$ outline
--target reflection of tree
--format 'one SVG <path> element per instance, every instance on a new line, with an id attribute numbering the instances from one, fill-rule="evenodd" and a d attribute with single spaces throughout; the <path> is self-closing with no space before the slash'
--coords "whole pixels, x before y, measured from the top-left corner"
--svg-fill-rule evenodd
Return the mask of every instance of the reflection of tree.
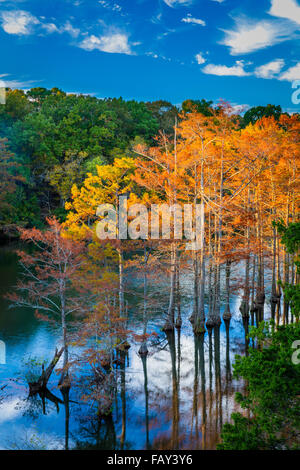
<path id="1" fill-rule="evenodd" d="M 216 412 L 216 433 L 221 430 L 222 426 L 222 398 L 221 379 L 220 356 L 220 326 L 216 325 L 214 328 L 214 351 L 215 373 L 215 398 L 216 398 L 215 402 Z"/>
<path id="2" fill-rule="evenodd" d="M 147 341 L 147 327 L 148 323 L 147 306 L 147 273 L 146 268 L 147 270 L 147 264 L 149 256 L 149 252 L 147 252 L 146 246 L 144 242 L 144 270 L 143 277 L 144 291 L 143 296 L 144 300 L 143 311 L 143 341 L 141 346 L 139 350 L 139 354 L 142 356 L 148 354 Z"/>
<path id="3" fill-rule="evenodd" d="M 69 394 L 70 390 L 67 388 L 63 388 L 61 391 L 63 398 L 65 413 L 65 450 L 69 450 L 69 431 L 70 413 L 70 403 Z"/>
<path id="4" fill-rule="evenodd" d="M 29 420 L 35 421 L 42 415 L 46 416 L 55 410 L 59 414 L 61 405 L 65 408 L 65 444 L 64 446 L 65 450 L 69 450 L 69 427 L 70 413 L 69 406 L 70 402 L 69 395 L 69 389 L 65 388 L 61 390 L 63 399 L 60 398 L 46 388 L 36 393 L 30 393 L 27 398 L 18 403 L 18 408 L 23 408 L 23 416 L 31 419 Z M 24 441 L 25 448 L 29 448 L 30 440 L 36 441 L 33 434 L 33 438 L 29 436 L 26 442 Z"/>
<path id="5" fill-rule="evenodd" d="M 177 262 L 176 269 L 176 298 L 177 316 L 175 326 L 178 329 L 180 329 L 182 324 L 181 309 L 181 303 L 180 284 L 180 269 L 178 264 Z"/>
<path id="6" fill-rule="evenodd" d="M 194 374 L 193 395 L 192 420 L 192 432 L 193 434 L 194 419 L 195 421 L 195 432 L 197 447 L 198 447 L 199 432 L 198 425 L 198 381 L 199 383 L 198 376 L 199 378 L 198 373 L 199 368 L 198 361 L 198 350 L 199 346 L 198 341 L 198 336 L 194 335 Z"/>
<path id="7" fill-rule="evenodd" d="M 79 440 L 77 435 L 75 450 L 112 450 L 116 449 L 116 436 L 114 423 L 112 415 L 104 416 L 97 412 L 92 414 L 86 413 L 79 418 L 80 428 L 78 434 L 82 436 L 82 440 Z"/>
<path id="8" fill-rule="evenodd" d="M 125 352 L 121 351 L 120 354 L 122 359 L 121 362 L 120 366 L 121 386 L 121 391 L 120 393 L 122 405 L 122 429 L 120 441 L 120 447 L 122 451 L 124 448 L 125 441 L 126 435 L 126 375 L 125 368 L 126 370 L 125 360 L 125 356 L 126 356 Z"/>
<path id="9" fill-rule="evenodd" d="M 171 449 L 179 449 L 179 386 L 177 373 L 176 366 L 176 358 L 175 335 L 174 330 L 166 332 L 171 358 L 172 384 L 172 434 Z"/>
<path id="10" fill-rule="evenodd" d="M 210 424 L 212 421 L 212 414 L 213 398 L 213 394 L 212 375 L 213 353 L 212 340 L 212 328 L 208 328 L 209 342 L 209 418 Z"/>
<path id="11" fill-rule="evenodd" d="M 228 410 L 230 389 L 229 389 L 232 378 L 231 368 L 230 357 L 230 319 L 225 321 L 226 335 L 226 384 L 225 388 L 226 406 L 226 411 L 228 417 L 229 412 Z"/>
<path id="12" fill-rule="evenodd" d="M 144 384 L 145 404 L 145 417 L 146 437 L 146 449 L 148 450 L 150 449 L 149 432 L 149 398 L 148 385 L 147 364 L 147 355 L 143 355 L 141 357 L 143 368 L 144 380 Z"/>
<path id="13" fill-rule="evenodd" d="M 201 385 L 202 407 L 202 449 L 206 449 L 206 424 L 207 420 L 206 401 L 206 388 L 205 367 L 204 344 L 204 333 L 202 333 L 199 337 L 199 344 L 198 348 L 199 354 L 199 362 L 201 381 Z"/>
<path id="14" fill-rule="evenodd" d="M 147 363 L 148 350 L 147 343 L 147 327 L 148 323 L 147 302 L 147 270 L 146 272 L 149 255 L 147 251 L 145 241 L 144 243 L 144 266 L 143 281 L 144 288 L 143 297 L 144 301 L 143 308 L 143 341 L 141 346 L 139 350 L 139 354 L 141 358 L 142 362 L 144 378 L 144 383 L 145 405 L 145 415 L 146 437 L 146 449 L 150 449 L 149 436 L 149 419 L 148 386 Z"/>
<path id="15" fill-rule="evenodd" d="M 231 381 L 232 377 L 231 371 L 230 352 L 230 321 L 225 321 L 226 335 L 226 386 L 227 396 L 228 394 L 228 390 L 229 382 Z"/>

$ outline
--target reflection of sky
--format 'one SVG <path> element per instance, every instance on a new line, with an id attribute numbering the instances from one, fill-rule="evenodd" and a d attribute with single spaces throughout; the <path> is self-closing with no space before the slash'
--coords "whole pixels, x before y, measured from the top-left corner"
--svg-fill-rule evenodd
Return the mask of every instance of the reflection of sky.
<path id="1" fill-rule="evenodd" d="M 0 448 L 10 448 L 16 444 L 25 448 L 29 439 L 34 447 L 64 448 L 65 413 L 63 405 L 59 405 L 60 409 L 58 414 L 54 404 L 46 402 L 46 415 L 42 415 L 40 400 L 33 402 L 27 399 L 28 391 L 23 380 L 8 380 L 17 378 L 24 369 L 21 364 L 30 357 L 44 358 L 48 361 L 52 356 L 59 338 L 57 332 L 52 331 L 50 325 L 38 322 L 33 318 L 33 314 L 27 311 L 26 324 L 26 332 L 21 333 L 25 313 L 11 310 L 4 315 L 15 315 L 10 328 L 4 332 L 7 349 L 7 365 L 0 365 L 0 384 L 8 384 L 4 400 L 0 406 Z M 226 333 L 223 322 L 220 331 L 220 358 L 222 398 L 220 407 L 216 400 L 216 371 L 214 363 L 214 334 L 212 338 L 212 365 L 210 386 L 209 339 L 207 332 L 204 339 L 205 385 L 206 408 L 203 407 L 202 378 L 199 371 L 197 394 L 198 402 L 198 426 L 200 441 L 196 439 L 195 426 L 196 418 L 192 423 L 195 372 L 194 361 L 194 339 L 191 326 L 188 320 L 192 309 L 190 297 L 192 287 L 191 276 L 185 274 L 182 278 L 182 309 L 183 323 L 180 338 L 179 406 L 179 432 L 181 447 L 192 448 L 201 448 L 201 439 L 203 412 L 206 411 L 207 434 L 207 447 L 213 447 L 221 422 L 227 421 L 236 406 L 233 399 L 234 393 L 240 384 L 230 381 L 228 393 L 226 391 Z M 171 357 L 167 343 L 159 329 L 164 319 L 164 311 L 160 311 L 158 305 L 151 305 L 148 332 L 155 331 L 159 334 L 159 338 L 149 340 L 147 364 L 149 403 L 149 441 L 157 448 L 170 446 L 172 430 L 172 399 L 173 391 Z M 131 341 L 132 346 L 129 352 L 129 366 L 125 369 L 126 385 L 126 425 L 125 448 L 144 448 L 146 440 L 144 378 L 142 361 L 138 354 L 139 344 L 135 344 Z M 231 304 L 232 318 L 230 328 L 230 361 L 233 362 L 235 354 L 245 350 L 245 335 L 239 310 L 240 298 L 232 295 Z M 72 402 L 70 416 L 70 446 L 74 445 L 75 439 L 81 429 L 79 418 L 86 414 L 87 405 L 81 406 Z M 129 329 L 134 324 L 136 332 L 141 333 L 143 304 L 142 299 L 138 304 L 136 296 L 131 300 Z M 114 413 L 116 436 L 120 442 L 122 426 L 122 401 L 119 393 Z M 158 285 L 152 287 L 151 303 L 155 303 L 156 292 L 160 291 L 159 304 L 163 298 L 167 300 L 168 289 L 162 289 L 163 279 Z M 142 292 L 142 279 L 136 279 L 128 284 L 128 289 L 134 283 L 135 292 Z M 60 392 L 54 388 L 58 377 L 54 373 L 48 388 L 61 398 Z M 178 374 L 178 348 L 176 331 L 175 345 L 176 355 L 176 369 Z M 160 348 L 150 343 L 162 339 Z M 119 391 L 121 371 L 118 369 Z"/>
<path id="2" fill-rule="evenodd" d="M 150 442 L 160 434 L 171 435 L 172 417 L 170 410 L 172 406 L 172 371 L 170 353 L 168 348 L 162 351 L 150 353 L 147 359 L 149 402 L 150 436 Z M 138 348 L 130 348 L 130 366 L 126 369 L 127 387 L 127 405 L 128 439 L 131 444 L 131 448 L 144 448 L 146 437 L 146 432 L 144 420 L 145 414 L 144 378 L 142 362 L 137 352 Z M 193 392 L 194 382 L 194 340 L 190 324 L 186 322 L 181 332 L 180 351 L 181 355 L 180 368 L 180 429 L 179 433 L 183 438 L 184 443 L 189 449 L 189 444 L 195 433 L 191 431 L 192 421 Z M 231 304 L 233 314 L 232 325 L 230 329 L 230 358 L 232 363 L 235 353 L 233 349 L 239 350 L 239 344 L 243 345 L 244 331 L 238 312 L 233 310 L 239 306 L 237 298 Z M 225 382 L 226 334 L 223 323 L 220 332 L 221 383 L 224 391 Z M 235 405 L 233 399 L 234 393 L 232 389 L 238 385 L 234 383 L 230 393 L 229 400 L 225 395 L 222 400 L 223 410 L 223 420 L 229 420 Z M 209 398 L 209 343 L 208 334 L 206 333 L 204 343 L 205 373 L 205 382 L 207 401 Z M 212 392 L 214 397 L 215 391 L 214 344 L 213 339 L 212 363 Z M 201 402 L 201 379 L 199 371 L 198 396 L 198 401 Z M 198 411 L 198 420 L 201 425 L 201 405 Z M 121 403 L 119 399 L 119 409 L 118 418 L 121 418 Z M 121 435 L 121 421 L 118 430 L 118 435 Z M 177 332 L 174 346 L 177 348 Z M 175 365 L 178 369 L 178 361 Z"/>

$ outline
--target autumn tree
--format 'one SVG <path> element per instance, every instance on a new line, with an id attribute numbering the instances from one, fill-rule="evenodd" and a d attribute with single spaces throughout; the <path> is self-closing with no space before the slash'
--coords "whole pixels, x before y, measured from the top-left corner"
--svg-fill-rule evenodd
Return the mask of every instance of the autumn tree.
<path id="1" fill-rule="evenodd" d="M 76 292 L 76 287 L 74 283 L 78 275 L 78 271 L 83 262 L 82 255 L 84 247 L 82 243 L 73 241 L 64 237 L 61 225 L 54 219 L 48 219 L 49 230 L 43 231 L 32 229 L 21 229 L 20 236 L 21 240 L 30 244 L 30 250 L 17 251 L 22 269 L 22 275 L 16 287 L 16 293 L 9 294 L 8 297 L 13 305 L 27 307 L 34 309 L 38 318 L 54 322 L 60 326 L 63 349 L 63 367 L 60 381 L 61 385 L 68 380 L 69 352 L 68 318 L 75 314 L 86 310 L 88 303 L 92 300 L 92 296 L 87 297 L 86 293 Z"/>

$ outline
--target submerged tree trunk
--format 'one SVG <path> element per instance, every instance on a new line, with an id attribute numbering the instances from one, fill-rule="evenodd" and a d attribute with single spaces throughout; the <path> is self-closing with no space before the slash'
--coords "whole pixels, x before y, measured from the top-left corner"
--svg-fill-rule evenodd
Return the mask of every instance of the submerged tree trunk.
<path id="1" fill-rule="evenodd" d="M 169 304 L 167 316 L 166 321 L 163 327 L 163 331 L 168 332 L 166 331 L 171 331 L 174 329 L 175 311 L 175 303 L 176 281 L 176 250 L 175 243 L 176 242 L 172 241 L 171 252 L 171 264 L 170 283 L 170 287 Z"/>
<path id="2" fill-rule="evenodd" d="M 198 292 L 199 278 L 198 259 L 197 252 L 195 249 L 193 252 L 193 271 L 194 275 L 193 290 L 193 310 L 192 314 L 190 318 L 190 322 L 193 324 L 195 320 L 198 310 Z"/>
<path id="3" fill-rule="evenodd" d="M 199 365 L 201 381 L 201 387 L 202 409 L 202 424 L 201 428 L 202 434 L 202 450 L 206 450 L 206 424 L 207 420 L 206 397 L 206 386 L 205 365 L 204 342 L 204 337 L 205 335 L 203 331 L 199 338 L 199 349 L 198 347 L 199 355 Z"/>
<path id="4" fill-rule="evenodd" d="M 177 314 L 175 327 L 178 329 L 181 328 L 182 324 L 181 311 L 181 304 L 180 285 L 180 273 L 179 264 L 177 261 L 176 266 L 176 300 Z"/>
<path id="5" fill-rule="evenodd" d="M 175 338 L 175 334 L 174 330 L 167 332 L 167 336 L 171 358 L 172 380 L 172 449 L 179 449 L 179 393 L 178 380 L 176 366 L 176 353 Z"/>
<path id="6" fill-rule="evenodd" d="M 265 289 L 264 286 L 264 264 L 263 241 L 263 231 L 262 222 L 261 209 L 259 206 L 258 214 L 257 229 L 257 233 L 259 245 L 258 266 L 258 280 L 256 293 L 255 306 L 257 317 L 257 323 L 261 322 L 264 318 Z"/>
<path id="7" fill-rule="evenodd" d="M 215 384 L 216 400 L 215 404 L 216 410 L 216 428 L 217 432 L 220 432 L 222 428 L 222 395 L 221 378 L 220 355 L 220 325 L 216 325 L 214 328 L 214 352 L 215 374 Z"/>
<path id="8" fill-rule="evenodd" d="M 64 350 L 63 346 L 59 351 L 56 349 L 54 356 L 50 364 L 49 365 L 45 371 L 44 366 L 43 364 L 42 367 L 42 373 L 39 379 L 35 382 L 33 382 L 29 383 L 30 396 L 36 394 L 41 391 L 46 390 L 49 379 L 60 358 L 64 351 Z"/>
<path id="9" fill-rule="evenodd" d="M 147 364 L 147 355 L 142 355 L 141 358 L 143 367 L 144 381 L 145 404 L 145 418 L 146 438 L 146 449 L 148 450 L 150 449 L 149 432 L 149 398 L 148 385 Z"/>
<path id="10" fill-rule="evenodd" d="M 276 307 L 276 306 L 278 302 L 277 294 L 276 281 L 276 255 L 277 257 L 276 250 L 277 244 L 276 242 L 277 236 L 275 227 L 273 227 L 273 243 L 272 264 L 272 281 L 271 302 L 271 316 L 273 320 L 275 319 Z"/>
<path id="11" fill-rule="evenodd" d="M 200 238 L 200 244 L 201 246 L 199 256 L 200 277 L 197 288 L 197 294 L 198 298 L 196 315 L 194 321 L 193 328 L 195 334 L 201 334 L 205 329 L 205 273 L 206 269 L 205 256 L 205 210 L 203 198 L 201 203 L 200 222 L 200 231 L 201 229 Z"/>
<path id="12" fill-rule="evenodd" d="M 198 353 L 199 347 L 199 336 L 194 335 L 194 373 L 193 394 L 192 417 L 192 432 L 194 427 L 195 429 L 195 435 L 198 442 L 199 435 L 198 420 L 198 397 L 199 375 L 199 368 L 198 361 L 199 357 Z"/>
<path id="13" fill-rule="evenodd" d="M 123 251 L 121 245 L 118 250 L 119 268 L 119 314 L 120 318 L 124 317 L 125 310 L 124 305 L 124 271 L 123 266 L 124 262 L 123 257 Z"/>
<path id="14" fill-rule="evenodd" d="M 60 281 L 60 298 L 61 318 L 62 328 L 63 350 L 63 365 L 62 372 L 59 383 L 60 387 L 69 388 L 70 386 L 70 382 L 68 370 L 69 363 L 68 345 L 67 332 L 66 315 L 65 302 L 66 304 L 65 293 L 66 287 L 63 278 Z"/>
<path id="15" fill-rule="evenodd" d="M 254 299 L 255 291 L 255 286 L 256 266 L 256 255 L 253 256 L 252 271 L 251 290 L 251 304 L 250 308 L 251 318 L 251 323 L 253 327 L 255 323 L 255 303 Z"/>
<path id="16" fill-rule="evenodd" d="M 144 295 L 143 316 L 143 341 L 139 350 L 139 355 L 142 356 L 147 356 L 148 352 L 147 343 L 147 336 L 146 338 L 147 332 L 148 317 L 147 312 L 147 274 L 146 270 L 147 256 L 146 248 L 144 245 Z"/>
<path id="17" fill-rule="evenodd" d="M 230 310 L 230 283 L 231 265 L 231 261 L 229 260 L 227 260 L 226 265 L 226 305 L 225 310 L 223 316 L 223 320 L 229 322 L 230 322 L 232 316 Z"/>

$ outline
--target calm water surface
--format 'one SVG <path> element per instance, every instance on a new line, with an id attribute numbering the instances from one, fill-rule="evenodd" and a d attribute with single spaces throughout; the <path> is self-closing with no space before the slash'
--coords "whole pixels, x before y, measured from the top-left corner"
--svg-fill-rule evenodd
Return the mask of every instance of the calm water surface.
<path id="1" fill-rule="evenodd" d="M 75 390 L 71 390 L 69 407 L 64 404 L 62 395 L 56 387 L 59 378 L 53 373 L 49 386 L 50 391 L 60 399 L 61 403 L 55 403 L 47 398 L 43 404 L 40 397 L 29 398 L 25 377 L 25 363 L 30 358 L 51 359 L 59 338 L 59 333 L 53 326 L 38 321 L 30 309 L 8 309 L 8 303 L 1 296 L 11 290 L 17 280 L 19 267 L 11 247 L 1 247 L 0 256 L 0 339 L 6 344 L 6 364 L 0 364 L 0 387 L 6 386 L 0 397 L 0 449 L 75 449 L 214 449 L 218 440 L 222 424 L 230 419 L 230 414 L 238 408 L 234 401 L 235 392 L 241 389 L 243 385 L 232 379 L 232 363 L 236 354 L 245 352 L 245 332 L 239 310 L 240 299 L 236 296 L 232 298 L 231 305 L 232 319 L 228 330 L 222 322 L 220 329 L 195 340 L 189 320 L 192 308 L 191 300 L 192 280 L 187 274 L 181 280 L 183 325 L 181 331 L 167 336 L 160 331 L 164 318 L 158 307 L 149 310 L 148 332 L 154 331 L 159 335 L 148 344 L 149 356 L 142 360 L 137 352 L 140 345 L 132 343 L 125 366 L 117 369 L 118 389 L 115 398 L 113 417 L 100 421 L 87 403 L 82 403 Z M 136 294 L 129 297 L 129 327 L 138 333 L 142 333 L 142 299 Z M 128 286 L 137 293 L 142 292 L 142 280 L 131 276 L 128 280 Z M 164 290 L 161 286 L 152 287 L 152 296 L 167 301 L 167 284 Z"/>

